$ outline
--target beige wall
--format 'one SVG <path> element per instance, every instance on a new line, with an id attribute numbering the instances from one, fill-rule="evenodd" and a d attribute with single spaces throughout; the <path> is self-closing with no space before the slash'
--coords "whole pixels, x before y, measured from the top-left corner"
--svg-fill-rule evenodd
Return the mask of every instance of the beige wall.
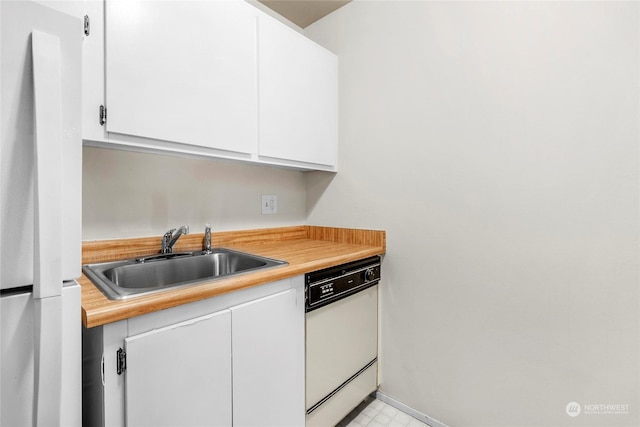
<path id="1" fill-rule="evenodd" d="M 382 295 L 382 392 L 451 426 L 639 426 L 639 363 L 639 291 L 639 11 L 637 2 L 451 2 L 355 1 L 308 28 L 305 32 L 340 56 L 340 172 L 334 177 L 319 172 L 307 176 L 307 222 L 320 225 L 354 226 L 387 229 L 388 251 L 384 265 Z M 564 409 L 572 400 L 582 404 L 629 404 L 627 415 L 582 414 L 571 419 Z"/>
<path id="2" fill-rule="evenodd" d="M 190 226 L 192 233 L 203 233 L 205 223 L 210 223 L 214 231 L 296 225 L 305 223 L 305 178 L 302 172 L 219 160 L 176 157 L 85 147 L 83 158 L 83 240 L 89 240 L 139 236 L 160 236 L 170 228 L 186 224 Z M 261 215 L 261 197 L 264 193 L 278 195 L 278 214 Z"/>

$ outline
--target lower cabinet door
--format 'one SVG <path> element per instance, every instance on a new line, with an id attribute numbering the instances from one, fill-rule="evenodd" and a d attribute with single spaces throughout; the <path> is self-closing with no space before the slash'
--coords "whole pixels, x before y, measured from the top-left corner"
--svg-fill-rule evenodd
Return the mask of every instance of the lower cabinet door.
<path id="1" fill-rule="evenodd" d="M 303 427 L 305 421 L 304 400 L 304 309 L 298 301 L 295 288 L 231 308 L 233 327 L 232 341 L 233 353 L 233 427 L 245 427 L 252 426 Z"/>
<path id="2" fill-rule="evenodd" d="M 231 312 L 227 309 L 219 312 L 126 338 L 125 347 L 127 361 L 125 386 L 126 424 L 130 426 L 232 426 Z"/>

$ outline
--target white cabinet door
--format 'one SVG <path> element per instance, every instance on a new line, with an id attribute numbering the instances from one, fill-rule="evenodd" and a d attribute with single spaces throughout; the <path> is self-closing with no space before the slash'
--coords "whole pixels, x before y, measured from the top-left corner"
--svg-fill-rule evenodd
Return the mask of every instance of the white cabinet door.
<path id="1" fill-rule="evenodd" d="M 126 426 L 230 426 L 232 421 L 231 380 L 231 315 L 228 309 L 216 313 L 130 337 L 125 339 L 127 364 L 125 401 L 126 405 Z"/>
<path id="2" fill-rule="evenodd" d="M 106 72 L 107 132 L 116 133 L 243 153 L 255 153 L 257 141 L 256 10 L 242 0 L 185 1 L 109 0 L 106 4 Z"/>
<path id="3" fill-rule="evenodd" d="M 259 140 L 259 155 L 264 156 L 332 166 L 337 165 L 338 119 L 338 93 L 337 56 L 295 31 L 268 17 L 261 16 L 259 22 Z"/>
<path id="4" fill-rule="evenodd" d="M 235 427 L 257 426 L 262 427 L 272 426 L 283 427 L 304 426 L 304 309 L 295 289 L 291 289 L 231 308 L 233 327 L 232 341 L 233 353 L 233 418 Z"/>

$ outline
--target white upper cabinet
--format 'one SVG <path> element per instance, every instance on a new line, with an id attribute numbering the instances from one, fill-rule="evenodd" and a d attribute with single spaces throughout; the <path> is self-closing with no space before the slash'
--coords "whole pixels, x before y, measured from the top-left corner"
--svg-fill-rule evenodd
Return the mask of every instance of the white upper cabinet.
<path id="1" fill-rule="evenodd" d="M 107 0 L 105 8 L 105 39 L 107 131 L 111 133 L 198 146 L 240 153 L 255 153 L 257 141 L 257 113 L 256 9 L 241 0 L 194 1 Z"/>
<path id="2" fill-rule="evenodd" d="M 338 124 L 338 68 L 336 55 L 303 36 L 303 35 L 267 16 L 261 16 L 258 23 L 259 65 L 259 155 L 267 157 L 319 164 L 335 168 L 337 164 Z"/>
<path id="3" fill-rule="evenodd" d="M 83 38 L 83 137 L 85 144 L 113 148 L 224 158 L 310 170 L 337 171 L 338 119 L 337 56 L 243 0 L 212 0 L 208 1 L 168 0 L 159 1 L 139 0 L 87 0 L 71 12 L 83 19 L 81 8 L 89 19 L 89 34 Z M 100 106 L 106 107 L 106 119 L 103 124 L 100 112 Z"/>

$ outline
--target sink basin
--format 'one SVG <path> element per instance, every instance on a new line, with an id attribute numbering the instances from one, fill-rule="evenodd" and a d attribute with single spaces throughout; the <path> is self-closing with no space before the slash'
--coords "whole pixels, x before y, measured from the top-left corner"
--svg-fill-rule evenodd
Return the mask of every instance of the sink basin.
<path id="1" fill-rule="evenodd" d="M 147 257 L 128 260 L 85 265 L 82 270 L 100 290 L 110 299 L 125 299 L 135 296 L 145 295 L 196 283 L 287 264 L 286 262 L 222 248 L 215 248 L 210 253 L 202 252 L 188 252 L 169 254 L 160 254 Z"/>

